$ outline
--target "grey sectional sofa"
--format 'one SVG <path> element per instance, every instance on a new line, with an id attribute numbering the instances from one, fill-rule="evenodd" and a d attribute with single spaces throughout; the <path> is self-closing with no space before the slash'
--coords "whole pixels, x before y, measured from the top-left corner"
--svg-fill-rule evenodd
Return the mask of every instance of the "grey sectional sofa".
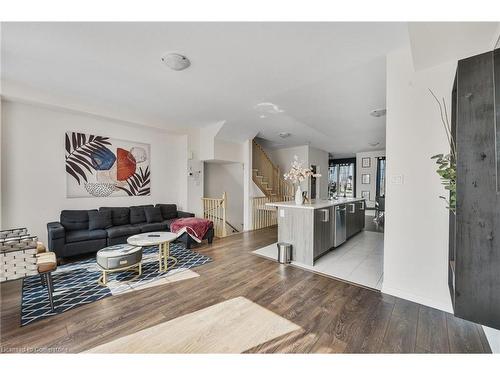
<path id="1" fill-rule="evenodd" d="M 47 223 L 48 237 L 48 248 L 56 253 L 58 259 L 82 254 L 95 252 L 107 246 L 128 242 L 127 238 L 135 234 L 157 231 L 170 231 L 170 225 L 175 219 L 185 217 L 194 217 L 194 214 L 177 210 L 177 206 L 173 204 L 156 204 L 155 206 L 151 205 L 124 207 L 102 207 L 97 210 L 63 210 L 60 215 L 60 221 Z M 188 249 L 194 241 L 184 233 L 179 239 L 185 243 Z M 214 233 L 213 228 L 203 237 L 212 243 Z"/>

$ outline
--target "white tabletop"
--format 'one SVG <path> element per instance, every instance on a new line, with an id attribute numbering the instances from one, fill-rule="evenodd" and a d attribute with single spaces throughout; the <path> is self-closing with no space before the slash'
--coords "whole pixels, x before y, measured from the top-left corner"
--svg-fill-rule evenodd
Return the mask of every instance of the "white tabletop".
<path id="1" fill-rule="evenodd" d="M 121 256 L 139 251 L 142 251 L 142 248 L 134 245 L 120 244 L 116 244 L 118 245 L 113 245 L 102 249 L 97 252 L 97 256 L 99 257 L 110 258 L 114 257 Z"/>
<path id="2" fill-rule="evenodd" d="M 127 241 L 130 244 L 136 246 L 149 246 L 158 245 L 162 243 L 174 241 L 178 236 L 177 234 L 170 232 L 149 232 L 135 235 L 128 238 Z"/>
<path id="3" fill-rule="evenodd" d="M 366 200 L 363 198 L 346 198 L 340 197 L 335 200 L 314 200 L 310 203 L 305 203 L 301 205 L 295 204 L 295 201 L 276 202 L 266 203 L 266 206 L 277 207 L 295 208 L 306 209 L 318 209 L 323 208 L 350 203 Z"/>

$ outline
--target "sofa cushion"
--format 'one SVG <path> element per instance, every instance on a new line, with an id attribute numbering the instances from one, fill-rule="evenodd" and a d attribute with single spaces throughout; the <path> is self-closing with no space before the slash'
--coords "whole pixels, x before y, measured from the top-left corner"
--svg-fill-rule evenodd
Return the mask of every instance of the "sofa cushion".
<path id="1" fill-rule="evenodd" d="M 112 222 L 113 226 L 118 226 L 123 225 L 130 224 L 130 209 L 127 207 L 101 207 L 100 206 L 99 211 L 111 211 L 112 217 Z"/>
<path id="2" fill-rule="evenodd" d="M 145 209 L 145 208 L 150 207 L 154 207 L 151 205 L 148 205 L 144 206 L 131 206 L 130 209 L 130 224 L 135 224 L 142 223 L 146 222 Z"/>
<path id="3" fill-rule="evenodd" d="M 102 229 L 106 229 L 112 226 L 112 212 L 109 210 L 104 210 L 100 211 L 89 211 L 88 216 L 89 214 L 89 230 Z"/>
<path id="4" fill-rule="evenodd" d="M 135 224 L 136 227 L 140 228 L 141 232 L 143 233 L 148 232 L 152 232 L 164 230 L 166 229 L 164 225 L 161 224 L 163 223 L 141 223 L 139 224 Z"/>
<path id="5" fill-rule="evenodd" d="M 106 231 L 101 229 L 93 230 L 88 230 L 80 230 L 70 231 L 66 232 L 66 242 L 68 243 L 93 240 L 102 239 L 106 239 L 107 235 Z"/>
<path id="6" fill-rule="evenodd" d="M 144 210 L 146 218 L 147 223 L 159 223 L 163 220 L 161 210 L 159 207 L 146 207 Z"/>
<path id="7" fill-rule="evenodd" d="M 176 220 L 178 219 L 169 219 L 167 220 L 163 220 L 162 223 L 165 227 L 165 229 L 170 231 L 170 227 L 171 223 L 175 221 Z"/>
<path id="8" fill-rule="evenodd" d="M 176 204 L 159 204 L 155 205 L 161 209 L 162 216 L 164 220 L 172 219 L 177 218 L 177 208 Z"/>
<path id="9" fill-rule="evenodd" d="M 61 223 L 67 231 L 79 230 L 88 229 L 89 225 L 89 221 L 88 210 L 63 210 L 60 215 L 60 221 Z"/>
<path id="10" fill-rule="evenodd" d="M 128 225 L 116 226 L 106 229 L 107 235 L 110 238 L 115 238 L 125 236 L 130 236 L 141 233 L 141 231 L 140 227 L 133 225 Z"/>

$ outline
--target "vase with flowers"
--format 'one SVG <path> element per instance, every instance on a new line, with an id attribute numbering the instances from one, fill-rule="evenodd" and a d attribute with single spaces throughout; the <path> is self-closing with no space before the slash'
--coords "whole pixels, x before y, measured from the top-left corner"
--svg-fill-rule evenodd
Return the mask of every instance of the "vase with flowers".
<path id="1" fill-rule="evenodd" d="M 310 168 L 303 167 L 303 162 L 298 161 L 298 156 L 294 155 L 294 160 L 291 164 L 291 168 L 288 172 L 284 174 L 284 179 L 289 181 L 293 183 L 296 188 L 295 197 L 295 203 L 298 205 L 303 205 L 304 199 L 301 189 L 300 183 L 304 181 L 310 177 L 321 177 L 321 174 L 314 173 Z"/>

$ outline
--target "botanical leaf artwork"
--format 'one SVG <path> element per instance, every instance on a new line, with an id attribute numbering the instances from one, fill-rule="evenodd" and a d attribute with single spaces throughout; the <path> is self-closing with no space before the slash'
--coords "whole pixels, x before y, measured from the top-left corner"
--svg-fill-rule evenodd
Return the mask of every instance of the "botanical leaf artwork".
<path id="1" fill-rule="evenodd" d="M 137 196 L 150 195 L 150 174 L 149 167 L 146 167 L 146 170 L 144 172 L 141 167 L 138 172 L 133 175 L 127 180 L 128 188 L 122 187 L 117 187 L 126 192 L 130 196 Z"/>
<path id="2" fill-rule="evenodd" d="M 74 197 L 138 196 L 150 195 L 150 147 L 146 144 L 117 140 L 106 137 L 73 132 L 67 132 L 65 136 L 65 157 L 67 177 L 67 197 Z"/>

